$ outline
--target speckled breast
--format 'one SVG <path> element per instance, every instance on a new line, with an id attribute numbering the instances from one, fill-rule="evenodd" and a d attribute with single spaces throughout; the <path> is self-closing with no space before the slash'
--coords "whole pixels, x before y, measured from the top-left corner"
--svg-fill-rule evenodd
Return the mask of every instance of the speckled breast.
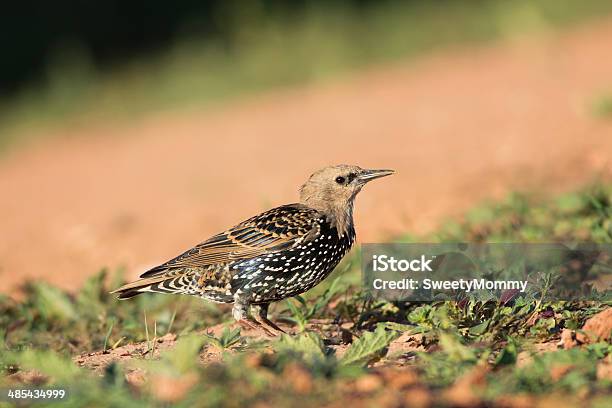
<path id="1" fill-rule="evenodd" d="M 232 281 L 232 292 L 253 304 L 273 302 L 301 294 L 314 287 L 329 275 L 354 244 L 355 236 L 354 228 L 350 228 L 348 232 L 339 236 L 336 227 L 332 227 L 322 218 L 320 222 L 320 233 L 315 239 L 290 249 L 238 262 L 229 267 L 236 271 Z"/>

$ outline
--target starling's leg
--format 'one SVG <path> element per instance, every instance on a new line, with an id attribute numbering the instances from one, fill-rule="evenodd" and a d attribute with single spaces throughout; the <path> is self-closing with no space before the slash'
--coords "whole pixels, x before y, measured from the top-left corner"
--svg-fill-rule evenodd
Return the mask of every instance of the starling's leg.
<path id="1" fill-rule="evenodd" d="M 254 319 L 248 314 L 248 310 L 249 304 L 243 300 L 237 297 L 235 297 L 234 305 L 232 310 L 232 314 L 234 318 L 240 326 L 246 329 L 259 330 L 263 330 L 267 335 L 272 336 L 276 335 L 267 328 Z"/>
<path id="2" fill-rule="evenodd" d="M 236 297 L 234 305 L 232 309 L 232 315 L 239 325 L 246 329 L 251 329 L 258 330 L 258 324 L 250 319 L 248 313 L 248 303 L 241 301 L 242 300 Z"/>
<path id="3" fill-rule="evenodd" d="M 276 335 L 280 335 L 280 333 L 284 333 L 286 332 L 279 327 L 273 322 L 269 320 L 267 316 L 268 314 L 269 303 L 259 305 L 259 310 L 258 315 L 260 324 L 268 328 L 268 330 L 274 331 Z"/>

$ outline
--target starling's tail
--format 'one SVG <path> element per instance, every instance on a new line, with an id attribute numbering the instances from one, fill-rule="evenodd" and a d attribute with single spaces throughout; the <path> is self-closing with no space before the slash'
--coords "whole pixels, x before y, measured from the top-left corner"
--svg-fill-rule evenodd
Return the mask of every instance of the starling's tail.
<path id="1" fill-rule="evenodd" d="M 119 294 L 117 298 L 122 300 L 125 299 L 129 299 L 145 292 L 145 290 L 133 290 L 131 291 L 119 292 Z M 115 293 L 115 291 L 114 291 L 110 293 Z"/>
<path id="2" fill-rule="evenodd" d="M 118 293 L 118 299 L 128 299 L 146 292 L 169 293 L 177 293 L 177 290 L 172 290 L 171 291 L 167 281 L 172 281 L 177 277 L 160 276 L 147 278 L 140 279 L 122 286 L 110 292 L 113 293 Z"/>

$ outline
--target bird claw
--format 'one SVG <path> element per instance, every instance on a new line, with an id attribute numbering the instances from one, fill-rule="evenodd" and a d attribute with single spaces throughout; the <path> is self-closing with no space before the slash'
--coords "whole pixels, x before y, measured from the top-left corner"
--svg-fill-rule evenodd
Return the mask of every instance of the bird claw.
<path id="1" fill-rule="evenodd" d="M 261 324 L 262 329 L 268 333 L 272 337 L 278 337 L 285 333 L 287 333 L 275 325 L 273 325 Z"/>
<path id="2" fill-rule="evenodd" d="M 267 317 L 261 317 L 260 315 L 260 319 L 259 322 L 262 327 L 266 327 L 269 330 L 275 333 L 275 336 L 279 336 L 286 333 L 284 330 L 277 326 L 274 322 L 270 321 Z"/>
<path id="3" fill-rule="evenodd" d="M 241 319 L 236 322 L 243 328 L 247 330 L 250 330 L 262 332 L 269 337 L 277 337 L 281 334 L 271 328 L 257 321 L 248 319 Z"/>

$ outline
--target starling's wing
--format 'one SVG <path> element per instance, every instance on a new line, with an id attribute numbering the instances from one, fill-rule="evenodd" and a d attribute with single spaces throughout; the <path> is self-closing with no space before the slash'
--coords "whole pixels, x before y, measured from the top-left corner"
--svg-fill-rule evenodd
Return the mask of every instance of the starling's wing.
<path id="1" fill-rule="evenodd" d="M 273 209 L 247 220 L 224 232 L 216 235 L 173 259 L 142 274 L 139 280 L 126 284 L 111 293 L 119 293 L 119 299 L 129 298 L 144 292 L 157 292 L 194 294 L 192 287 L 196 271 L 206 271 L 199 275 L 198 285 L 214 289 L 224 287 L 231 277 L 226 275 L 225 267 L 228 263 L 279 251 L 316 239 L 321 229 L 317 220 L 321 217 L 317 211 L 299 204 L 292 204 Z"/>
<path id="2" fill-rule="evenodd" d="M 193 268 L 205 268 L 215 265 L 221 265 L 238 260 L 251 258 L 287 249 L 305 241 L 314 240 L 318 234 L 320 226 L 317 220 L 321 217 L 317 211 L 299 204 L 293 204 L 275 208 L 245 221 L 222 233 L 218 234 L 171 260 L 142 274 L 141 278 L 154 277 L 176 269 Z"/>

